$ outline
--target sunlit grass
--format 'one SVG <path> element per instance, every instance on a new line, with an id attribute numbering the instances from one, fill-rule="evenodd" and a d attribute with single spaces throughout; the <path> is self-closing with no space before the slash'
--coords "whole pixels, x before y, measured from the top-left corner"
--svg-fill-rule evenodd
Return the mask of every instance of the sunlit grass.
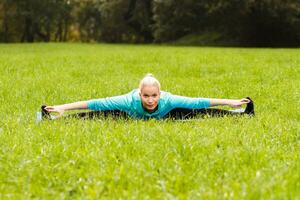
<path id="1" fill-rule="evenodd" d="M 259 199 L 300 199 L 299 121 L 300 53 L 299 49 L 253 49 L 177 47 L 155 46 L 65 44 L 33 44 L 31 45 L 0 45 L 0 198 L 24 199 L 29 198 L 77 198 L 96 199 L 100 198 L 161 199 L 177 198 L 182 199 Z M 253 118 L 244 117 L 238 118 L 234 117 L 194 119 L 190 121 L 163 121 L 151 120 L 147 121 L 103 119 L 91 120 L 62 119 L 55 121 L 46 121 L 39 124 L 35 124 L 35 114 L 43 103 L 50 105 L 123 94 L 137 87 L 139 80 L 148 72 L 152 73 L 161 81 L 162 89 L 179 95 L 226 98 L 241 98 L 249 95 L 255 102 L 257 115 Z"/>

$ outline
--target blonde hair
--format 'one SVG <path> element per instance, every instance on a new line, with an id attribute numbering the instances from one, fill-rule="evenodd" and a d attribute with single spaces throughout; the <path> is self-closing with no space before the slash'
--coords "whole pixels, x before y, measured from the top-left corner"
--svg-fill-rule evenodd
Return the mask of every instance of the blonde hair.
<path id="1" fill-rule="evenodd" d="M 139 88 L 140 92 L 144 86 L 154 86 L 158 87 L 159 91 L 160 89 L 160 82 L 150 73 L 149 73 L 140 81 Z"/>

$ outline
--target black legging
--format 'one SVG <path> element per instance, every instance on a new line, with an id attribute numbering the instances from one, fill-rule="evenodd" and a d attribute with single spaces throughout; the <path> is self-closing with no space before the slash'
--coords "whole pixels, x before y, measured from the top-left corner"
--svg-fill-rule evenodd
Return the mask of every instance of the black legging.
<path id="1" fill-rule="evenodd" d="M 246 114 L 243 112 L 234 112 L 227 110 L 213 108 L 203 109 L 190 109 L 178 108 L 170 111 L 167 115 L 162 118 L 165 119 L 173 119 L 177 120 L 188 119 L 194 118 L 199 116 L 202 117 L 206 116 L 213 117 L 233 116 Z M 108 118 L 110 117 L 116 119 L 128 119 L 130 116 L 125 112 L 118 110 L 109 110 L 105 111 L 94 111 L 78 113 L 66 116 L 68 118 L 92 119 L 99 118 Z"/>
<path id="2" fill-rule="evenodd" d="M 212 117 L 216 117 L 233 116 L 246 114 L 243 112 L 234 112 L 227 110 L 219 109 L 215 108 L 201 109 L 190 109 L 178 108 L 170 111 L 164 118 L 177 119 L 189 119 L 194 118 L 199 116 L 202 117 L 207 116 Z"/>

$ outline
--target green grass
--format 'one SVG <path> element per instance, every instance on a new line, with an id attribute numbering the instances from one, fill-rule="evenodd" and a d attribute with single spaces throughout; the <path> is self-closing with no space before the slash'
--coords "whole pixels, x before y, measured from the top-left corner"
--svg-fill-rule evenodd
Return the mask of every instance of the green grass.
<path id="1" fill-rule="evenodd" d="M 300 55 L 300 49 L 254 49 L 151 46 L 66 44 L 41 44 L 23 45 L 0 45 L 0 199 L 54 199 L 110 199 L 114 198 L 133 199 L 300 199 L 300 127 L 299 123 Z M 243 117 L 207 118 L 188 121 L 163 121 L 151 120 L 147 121 L 102 119 L 85 121 L 73 119 L 65 119 L 35 124 L 35 115 L 41 104 L 52 105 L 116 95 L 126 93 L 137 87 L 140 79 L 148 72 L 153 73 L 161 82 L 163 89 L 178 95 L 226 98 L 240 98 L 251 95 L 255 102 L 257 115 L 253 118 Z"/>

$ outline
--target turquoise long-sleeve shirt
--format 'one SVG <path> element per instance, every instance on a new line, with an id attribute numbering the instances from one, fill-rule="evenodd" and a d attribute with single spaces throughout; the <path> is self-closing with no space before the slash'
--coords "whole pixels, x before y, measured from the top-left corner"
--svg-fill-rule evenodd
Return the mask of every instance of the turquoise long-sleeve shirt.
<path id="1" fill-rule="evenodd" d="M 158 103 L 158 107 L 155 112 L 149 112 L 143 108 L 141 99 L 139 94 L 139 90 L 136 89 L 124 95 L 105 98 L 96 99 L 88 101 L 87 105 L 89 110 L 96 110 L 100 111 L 111 110 L 119 110 L 125 112 L 130 116 L 134 118 L 145 119 L 153 118 L 160 119 L 167 115 L 171 110 L 178 108 L 195 109 L 199 109 L 206 108 L 210 107 L 210 100 L 206 98 L 194 98 L 175 95 L 165 91 L 161 91 L 160 98 Z"/>

